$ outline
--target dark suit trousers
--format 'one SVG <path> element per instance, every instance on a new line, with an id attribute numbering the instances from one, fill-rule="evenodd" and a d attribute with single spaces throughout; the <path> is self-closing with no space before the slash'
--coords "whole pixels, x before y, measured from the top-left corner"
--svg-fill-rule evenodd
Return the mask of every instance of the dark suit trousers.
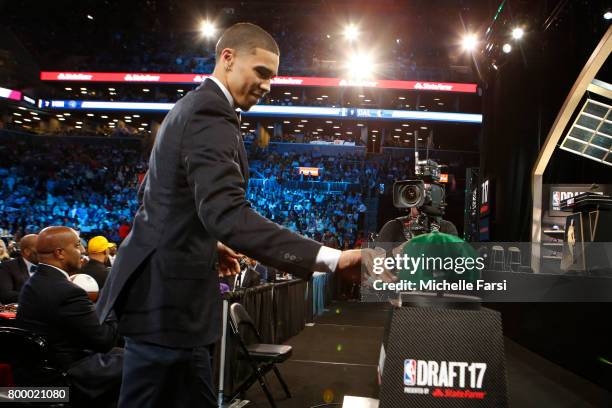
<path id="1" fill-rule="evenodd" d="M 165 347 L 136 341 L 126 336 L 125 341 L 123 376 L 118 408 L 156 408 L 160 407 L 187 408 L 196 407 L 200 408 L 217 407 L 217 398 L 214 390 L 212 370 L 212 358 L 214 345 L 197 347 L 190 349 Z"/>

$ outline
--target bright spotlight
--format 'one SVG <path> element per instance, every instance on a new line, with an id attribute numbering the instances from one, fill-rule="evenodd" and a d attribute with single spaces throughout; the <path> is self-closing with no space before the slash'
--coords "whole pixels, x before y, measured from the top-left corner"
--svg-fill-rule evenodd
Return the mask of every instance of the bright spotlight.
<path id="1" fill-rule="evenodd" d="M 512 47 L 511 44 L 507 43 L 505 43 L 502 48 L 503 52 L 507 54 L 511 52 L 512 51 Z"/>
<path id="2" fill-rule="evenodd" d="M 472 52 L 475 49 L 478 42 L 477 38 L 475 34 L 468 34 L 466 35 L 465 35 L 462 41 L 462 43 L 464 50 Z"/>
<path id="3" fill-rule="evenodd" d="M 517 40 L 522 38 L 524 34 L 524 30 L 522 28 L 518 27 L 517 27 L 512 30 L 512 37 Z"/>
<path id="4" fill-rule="evenodd" d="M 212 23 L 208 21 L 203 21 L 200 26 L 200 30 L 203 36 L 210 38 L 214 36 L 216 32 L 216 29 Z"/>
<path id="5" fill-rule="evenodd" d="M 374 62 L 371 56 L 366 54 L 355 54 L 349 58 L 347 69 L 349 78 L 360 79 L 368 78 L 372 76 L 374 72 Z"/>
<path id="6" fill-rule="evenodd" d="M 357 39 L 359 35 L 359 32 L 358 27 L 352 24 L 349 24 L 344 30 L 344 35 L 347 40 L 352 41 Z"/>
<path id="7" fill-rule="evenodd" d="M 608 11 L 604 13 L 603 17 L 605 20 L 609 20 L 612 19 L 612 11 Z"/>

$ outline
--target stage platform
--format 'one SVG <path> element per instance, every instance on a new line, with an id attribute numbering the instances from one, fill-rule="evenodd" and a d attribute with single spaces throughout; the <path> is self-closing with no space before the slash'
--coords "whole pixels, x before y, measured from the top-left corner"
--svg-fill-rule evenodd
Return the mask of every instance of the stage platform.
<path id="1" fill-rule="evenodd" d="M 375 304 L 344 302 L 334 302 L 324 314 L 316 319 L 314 326 L 308 326 L 300 333 L 286 342 L 294 347 L 293 358 L 279 367 L 292 392 L 293 398 L 287 400 L 274 376 L 269 376 L 268 381 L 279 408 L 309 407 L 330 402 L 329 406 L 341 406 L 344 395 L 378 398 L 377 369 L 380 345 L 389 308 L 387 304 Z M 596 408 L 612 405 L 612 395 L 604 389 L 541 357 L 506 337 L 505 342 L 510 408 Z M 256 383 L 246 395 L 251 402 L 248 407 L 264 408 L 269 406 L 262 391 Z"/>

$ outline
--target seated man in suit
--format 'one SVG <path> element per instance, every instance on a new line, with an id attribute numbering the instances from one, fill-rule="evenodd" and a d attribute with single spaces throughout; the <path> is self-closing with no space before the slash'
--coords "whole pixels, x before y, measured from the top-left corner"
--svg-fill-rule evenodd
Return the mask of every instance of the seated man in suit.
<path id="1" fill-rule="evenodd" d="M 37 249 L 40 263 L 37 271 L 24 285 L 19 298 L 19 307 L 16 318 L 18 327 L 43 335 L 48 341 L 52 361 L 68 373 L 72 384 L 71 395 L 102 401 L 117 401 L 121 381 L 123 357 L 122 349 L 113 349 L 117 342 L 118 332 L 116 319 L 110 318 L 99 324 L 94 305 L 84 290 L 70 281 L 69 276 L 80 273 L 82 248 L 78 235 L 71 228 L 55 226 L 43 229 L 38 236 Z"/>
<path id="2" fill-rule="evenodd" d="M 261 276 L 259 272 L 255 268 L 256 263 L 258 262 L 253 259 L 246 257 L 245 260 L 245 266 L 237 276 L 237 281 L 241 288 L 248 288 L 257 286 L 261 284 Z"/>
<path id="3" fill-rule="evenodd" d="M 89 259 L 87 263 L 83 266 L 81 272 L 92 276 L 96 281 L 100 290 L 102 290 L 107 277 L 110 271 L 106 265 L 109 257 L 109 250 L 111 246 L 110 242 L 103 236 L 97 236 L 90 239 L 87 246 L 87 250 Z"/>
<path id="4" fill-rule="evenodd" d="M 35 234 L 24 235 L 19 244 L 20 246 L 21 255 L 15 259 L 4 262 L 0 265 L 0 304 L 6 304 L 18 302 L 19 292 L 24 284 L 34 272 L 38 260 L 36 251 L 37 235 Z"/>
<path id="5" fill-rule="evenodd" d="M 231 290 L 235 291 L 236 290 L 253 287 L 257 286 L 261 284 L 261 274 L 255 270 L 254 265 L 258 262 L 254 260 L 244 256 L 240 263 L 240 272 L 235 276 L 228 277 L 224 276 L 221 280 L 221 283 L 227 284 Z"/>

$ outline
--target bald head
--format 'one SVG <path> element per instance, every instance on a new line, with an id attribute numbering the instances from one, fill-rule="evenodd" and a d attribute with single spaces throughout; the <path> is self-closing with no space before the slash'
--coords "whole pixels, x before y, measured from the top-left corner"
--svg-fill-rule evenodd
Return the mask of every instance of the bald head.
<path id="1" fill-rule="evenodd" d="M 52 226 L 44 229 L 39 233 L 36 248 L 40 262 L 60 268 L 70 274 L 77 273 L 80 269 L 81 264 L 80 260 L 83 250 L 78 234 L 73 229 L 62 226 Z"/>
<path id="2" fill-rule="evenodd" d="M 36 234 L 27 234 L 20 240 L 19 245 L 22 257 L 26 259 L 30 262 L 34 264 L 38 263 L 37 251 L 36 251 L 38 235 Z"/>

